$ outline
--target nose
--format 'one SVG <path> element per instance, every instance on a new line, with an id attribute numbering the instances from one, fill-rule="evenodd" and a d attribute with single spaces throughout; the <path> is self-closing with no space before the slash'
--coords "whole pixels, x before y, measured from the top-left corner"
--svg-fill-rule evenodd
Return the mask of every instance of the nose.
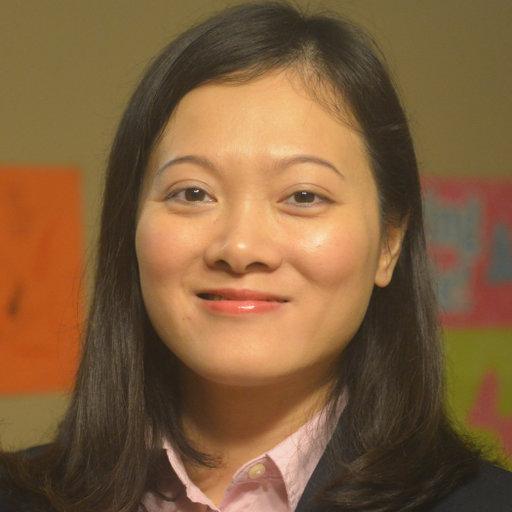
<path id="1" fill-rule="evenodd" d="M 274 270 L 282 264 L 282 256 L 278 242 L 279 238 L 276 227 L 273 223 L 270 214 L 253 202 L 246 202 L 242 207 L 224 212 L 222 216 L 218 218 L 212 227 L 213 235 L 206 249 L 204 256 L 207 265 L 211 268 L 215 268 L 238 274 L 242 274 L 256 270 L 269 272 Z"/>

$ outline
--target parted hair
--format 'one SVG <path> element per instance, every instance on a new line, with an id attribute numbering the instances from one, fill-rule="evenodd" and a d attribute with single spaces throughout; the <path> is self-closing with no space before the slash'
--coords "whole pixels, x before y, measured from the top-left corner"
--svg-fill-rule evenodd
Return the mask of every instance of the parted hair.
<path id="1" fill-rule="evenodd" d="M 309 13 L 286 1 L 266 1 L 237 4 L 202 20 L 174 39 L 152 60 L 129 101 L 113 141 L 106 172 L 93 292 L 84 331 L 81 360 L 69 407 L 52 443 L 35 454 L 5 453 L 1 455 L 11 489 L 34 493 L 34 510 L 132 512 L 137 510 L 145 492 L 154 486 L 161 470 L 162 438 L 170 439 L 183 458 L 211 467 L 217 465 L 215 458 L 196 449 L 182 430 L 179 384 L 176 379 L 178 360 L 161 341 L 150 323 L 142 298 L 135 248 L 136 213 L 148 158 L 179 101 L 191 90 L 206 83 L 242 84 L 273 70 L 294 70 L 312 96 L 341 118 L 346 105 L 355 128 L 362 134 L 378 191 L 381 226 L 407 224 L 402 247 L 392 280 L 387 287 L 374 289 L 362 324 L 337 361 L 327 409 L 332 417 L 338 397 L 345 389 L 349 400 L 327 450 L 334 478 L 315 495 L 329 510 L 382 512 L 418 510 L 448 492 L 475 472 L 480 453 L 456 432 L 445 411 L 443 361 L 438 314 L 427 255 L 423 223 L 421 190 L 414 148 L 406 117 L 384 60 L 372 39 L 359 26 L 329 11 Z"/>

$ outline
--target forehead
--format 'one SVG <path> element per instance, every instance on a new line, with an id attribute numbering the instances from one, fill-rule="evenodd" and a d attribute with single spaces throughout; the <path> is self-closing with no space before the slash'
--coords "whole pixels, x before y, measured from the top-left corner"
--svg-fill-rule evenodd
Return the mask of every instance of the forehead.
<path id="1" fill-rule="evenodd" d="M 221 83 L 209 83 L 196 88 L 185 95 L 174 110 L 152 155 L 153 167 L 166 158 L 177 156 L 183 152 L 207 154 L 213 158 L 227 159 L 250 158 L 253 162 L 259 159 L 284 157 L 297 152 L 315 154 L 320 157 L 335 159 L 342 165 L 355 158 L 367 160 L 363 141 L 358 131 L 353 129 L 351 121 L 345 121 L 319 101 L 304 85 L 303 81 L 284 71 L 270 72 L 243 84 Z M 342 104 L 340 110 L 349 112 Z"/>

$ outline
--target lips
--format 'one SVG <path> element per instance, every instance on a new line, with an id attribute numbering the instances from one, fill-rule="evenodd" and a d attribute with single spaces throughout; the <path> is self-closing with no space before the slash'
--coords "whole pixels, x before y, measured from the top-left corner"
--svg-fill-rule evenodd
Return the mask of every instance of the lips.
<path id="1" fill-rule="evenodd" d="M 225 301 L 251 301 L 288 302 L 286 297 L 266 292 L 246 289 L 206 289 L 197 293 L 198 297 L 205 300 L 216 301 L 224 300 Z"/>

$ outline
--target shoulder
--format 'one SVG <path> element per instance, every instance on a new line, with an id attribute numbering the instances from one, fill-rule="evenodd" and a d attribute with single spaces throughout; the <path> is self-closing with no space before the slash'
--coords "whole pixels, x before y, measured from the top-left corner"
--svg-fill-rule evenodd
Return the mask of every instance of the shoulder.
<path id="1" fill-rule="evenodd" d="M 49 512 L 32 494 L 16 492 L 2 489 L 0 492 L 0 512 Z"/>
<path id="2" fill-rule="evenodd" d="M 41 509 L 36 504 L 38 501 L 31 492 L 18 490 L 2 463 L 3 462 L 0 458 L 0 512 L 34 512 Z M 47 445 L 28 448 L 15 454 L 29 458 L 43 452 Z"/>
<path id="3" fill-rule="evenodd" d="M 0 512 L 15 512 L 23 510 L 23 503 L 30 501 L 28 496 L 20 496 L 18 492 L 16 492 L 11 484 L 10 480 L 4 470 L 0 466 Z"/>
<path id="4" fill-rule="evenodd" d="M 20 510 L 19 505 L 14 502 L 13 498 L 8 490 L 3 490 L 3 488 L 0 492 L 0 512 L 16 512 Z"/>
<path id="5" fill-rule="evenodd" d="M 428 512 L 456 512 L 460 511 L 469 512 L 512 512 L 512 473 L 488 462 L 482 462 L 480 468 L 479 473 L 473 478 L 453 491 L 434 505 Z"/>

